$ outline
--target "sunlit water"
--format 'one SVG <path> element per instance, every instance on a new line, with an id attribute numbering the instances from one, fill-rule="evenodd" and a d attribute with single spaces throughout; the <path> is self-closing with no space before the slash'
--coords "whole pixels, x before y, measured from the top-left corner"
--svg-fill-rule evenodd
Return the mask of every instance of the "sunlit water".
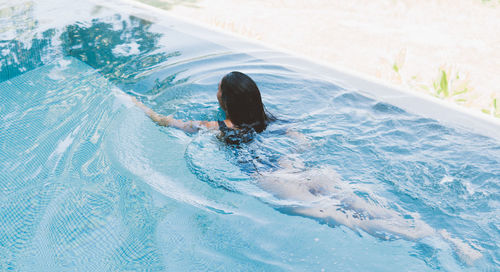
<path id="1" fill-rule="evenodd" d="M 357 271 L 496 270 L 500 264 L 500 198 L 500 144 L 496 140 L 444 125 L 435 120 L 411 114 L 399 108 L 311 76 L 294 72 L 292 68 L 249 56 L 243 51 L 230 50 L 218 44 L 176 31 L 172 26 L 154 24 L 119 11 L 84 2 L 73 6 L 28 2 L 0 2 L 0 270 L 33 271 L 75 270 L 268 271 Z M 188 134 L 175 129 L 158 127 L 133 105 L 123 91 L 136 97 L 158 112 L 184 119 L 215 120 L 222 118 L 215 95 L 219 78 L 233 69 L 252 75 L 262 91 L 265 105 L 279 119 L 250 143 L 237 148 L 223 144 L 211 130 Z M 291 178 L 264 183 L 249 167 L 249 160 L 262 175 L 279 173 L 283 159 L 296 167 Z M 408 235 L 416 233 L 411 224 L 424 224 L 433 230 L 429 235 L 414 239 L 392 229 L 403 222 L 409 222 Z M 347 215 L 341 220 L 315 214 L 319 209 Z M 392 215 L 374 224 L 375 210 Z M 310 199 L 312 189 L 332 193 Z M 467 249 L 481 254 L 477 261 L 467 257 Z M 366 226 L 356 223 L 361 216 Z"/>

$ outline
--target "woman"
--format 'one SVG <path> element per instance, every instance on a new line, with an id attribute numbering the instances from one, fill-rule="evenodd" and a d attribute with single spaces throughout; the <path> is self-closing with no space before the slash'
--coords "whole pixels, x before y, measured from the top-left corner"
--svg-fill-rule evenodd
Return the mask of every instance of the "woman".
<path id="1" fill-rule="evenodd" d="M 216 129 L 220 130 L 223 137 L 227 142 L 236 143 L 243 141 L 248 141 L 251 139 L 250 135 L 254 133 L 259 133 L 265 130 L 269 122 L 275 118 L 267 113 L 262 101 L 260 92 L 255 82 L 248 76 L 240 72 L 235 71 L 224 76 L 219 84 L 217 96 L 221 109 L 225 112 L 226 118 L 222 121 L 184 121 L 175 119 L 171 116 L 163 116 L 158 114 L 140 102 L 134 99 L 134 102 L 155 122 L 159 125 L 179 128 L 187 132 L 194 132 L 202 128 Z"/>
<path id="2" fill-rule="evenodd" d="M 409 240 L 420 240 L 427 237 L 440 237 L 447 241 L 455 247 L 458 254 L 464 262 L 471 263 L 482 256 L 480 252 L 461 240 L 455 239 L 445 230 L 436 230 L 418 218 L 418 214 L 411 214 L 401 209 L 399 212 L 385 207 L 385 203 L 359 197 L 349 183 L 342 180 L 332 167 L 320 167 L 306 168 L 300 159 L 289 157 L 277 159 L 278 165 L 263 171 L 250 171 L 258 186 L 278 199 L 286 199 L 291 207 L 278 207 L 293 214 L 313 218 L 323 223 L 346 226 L 356 231 L 361 230 L 383 239 L 403 238 Z M 226 115 L 226 119 L 222 121 L 184 121 L 175 119 L 171 116 L 163 116 L 156 113 L 137 100 L 133 100 L 153 121 L 162 126 L 169 126 L 178 128 L 188 132 L 194 132 L 202 128 L 217 129 L 221 132 L 222 139 L 231 144 L 235 144 L 251 141 L 255 133 L 263 132 L 271 120 L 275 119 L 265 110 L 258 87 L 250 77 L 240 72 L 231 72 L 222 78 L 218 88 L 217 97 L 220 106 Z M 307 141 L 302 134 L 288 130 L 286 134 L 305 145 Z M 275 205 L 272 200 L 265 200 L 271 204 Z"/>

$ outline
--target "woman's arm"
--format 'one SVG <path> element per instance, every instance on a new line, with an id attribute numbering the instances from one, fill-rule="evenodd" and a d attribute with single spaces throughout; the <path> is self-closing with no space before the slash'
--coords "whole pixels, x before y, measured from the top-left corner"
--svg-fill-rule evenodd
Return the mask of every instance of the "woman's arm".
<path id="1" fill-rule="evenodd" d="M 218 129 L 218 123 L 215 121 L 184 121 L 173 118 L 171 115 L 166 116 L 158 114 L 138 100 L 134 97 L 131 97 L 132 101 L 152 119 L 156 123 L 161 126 L 166 126 L 173 127 L 192 133 L 197 131 L 203 128 Z"/>

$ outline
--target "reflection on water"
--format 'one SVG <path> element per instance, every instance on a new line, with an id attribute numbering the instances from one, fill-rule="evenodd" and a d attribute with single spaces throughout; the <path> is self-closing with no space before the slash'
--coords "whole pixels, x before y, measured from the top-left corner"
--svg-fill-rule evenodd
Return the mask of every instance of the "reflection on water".
<path id="1" fill-rule="evenodd" d="M 158 46 L 158 42 L 162 34 L 149 31 L 153 23 L 133 16 L 124 16 L 117 14 L 86 22 L 79 22 L 60 29 L 52 28 L 39 33 L 37 29 L 38 22 L 33 17 L 33 5 L 30 1 L 17 5 L 6 7 L 0 10 L 2 21 L 10 22 L 2 25 L 0 30 L 5 39 L 0 40 L 0 82 L 4 81 L 53 61 L 58 56 L 72 56 L 82 61 L 97 70 L 109 80 L 122 87 L 135 84 L 148 76 L 148 72 L 155 66 L 164 62 L 171 57 L 180 56 L 180 51 L 167 52 Z M 152 93 L 157 93 L 172 84 L 173 76 L 163 78 L 154 78 L 154 83 L 151 88 Z"/>
<path id="2" fill-rule="evenodd" d="M 14 36 L 10 37 L 11 39 L 24 40 L 32 35 L 37 26 L 38 22 L 35 20 L 33 12 L 34 8 L 34 4 L 33 1 L 16 1 L 12 3 L 4 3 L 0 2 L 0 40 L 6 39 L 5 35 L 10 33 L 10 35 L 14 34 Z"/>
<path id="3" fill-rule="evenodd" d="M 179 51 L 167 54 L 158 47 L 157 43 L 162 34 L 150 32 L 149 29 L 153 23 L 131 16 L 127 18 L 123 18 L 119 15 L 115 15 L 112 20 L 100 21 L 102 20 L 93 20 L 89 26 L 82 24 L 69 25 L 61 35 L 63 51 L 66 55 L 72 56 L 86 63 L 97 70 L 109 80 L 120 85 L 134 84 L 145 77 L 143 74 L 151 69 L 157 64 L 164 62 L 170 57 L 180 55 Z M 168 85 L 169 81 L 158 81 L 155 88 L 161 89 Z"/>
<path id="4" fill-rule="evenodd" d="M 34 69 L 43 65 L 46 60 L 44 57 L 52 47 L 52 41 L 55 35 L 55 30 L 49 30 L 42 33 L 40 38 L 34 38 L 28 43 L 15 40 L 5 41 L 0 41 L 0 51 L 1 55 L 0 64 L 0 82 L 14 77 L 23 73 Z"/>
<path id="5" fill-rule="evenodd" d="M 54 31 L 47 31 L 41 34 L 40 38 L 33 38 L 36 31 L 38 22 L 34 19 L 33 12 L 34 4 L 31 0 L 26 2 L 14 3 L 4 6 L 0 5 L 0 82 L 16 76 L 20 74 L 38 67 L 43 64 L 42 59 L 51 43 L 51 40 L 54 35 Z"/>

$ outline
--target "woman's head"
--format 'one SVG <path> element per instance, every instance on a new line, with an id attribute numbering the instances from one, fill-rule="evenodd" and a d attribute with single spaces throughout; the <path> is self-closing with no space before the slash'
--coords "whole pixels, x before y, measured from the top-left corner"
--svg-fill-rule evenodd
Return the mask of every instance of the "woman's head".
<path id="1" fill-rule="evenodd" d="M 264 108 L 259 90 L 255 82 L 248 76 L 240 72 L 234 71 L 224 76 L 220 83 L 217 95 L 221 108 L 225 111 L 228 119 L 235 125 L 240 128 L 252 128 L 257 132 L 263 131 L 266 127 L 269 120 Z"/>

